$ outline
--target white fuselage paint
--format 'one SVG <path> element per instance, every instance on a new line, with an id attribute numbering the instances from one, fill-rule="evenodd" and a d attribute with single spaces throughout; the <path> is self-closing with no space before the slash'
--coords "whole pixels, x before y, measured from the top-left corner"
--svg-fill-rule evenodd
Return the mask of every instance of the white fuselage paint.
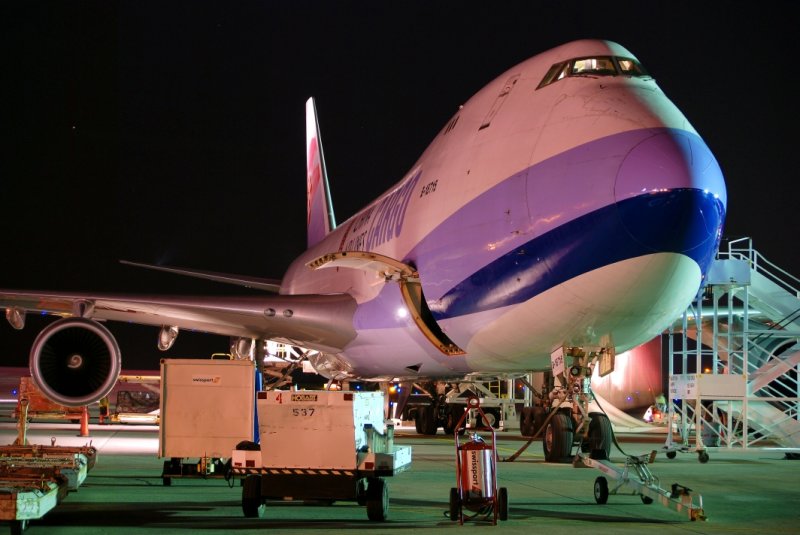
<path id="1" fill-rule="evenodd" d="M 422 376 L 451 376 L 474 371 L 507 372 L 548 368 L 550 352 L 563 345 L 614 345 L 619 352 L 645 342 L 663 330 L 689 304 L 701 285 L 702 271 L 693 259 L 680 253 L 660 252 L 627 259 L 583 273 L 521 303 L 440 320 L 440 326 L 467 354 L 457 357 L 445 356 L 434 348 L 405 313 L 401 295 L 376 272 L 338 268 L 313 271 L 305 264 L 326 253 L 347 250 L 346 244 L 362 250 L 366 239 L 356 233 L 368 231 L 382 202 L 392 195 L 397 196 L 421 172 L 402 209 L 402 231 L 376 243 L 370 250 L 405 262 L 424 239 L 470 203 L 514 175 L 565 152 L 620 133 L 652 129 L 671 129 L 696 136 L 695 130 L 651 78 L 611 77 L 576 77 L 563 80 L 537 91 L 536 87 L 549 67 L 560 60 L 597 55 L 634 56 L 620 45 L 602 41 L 577 41 L 541 54 L 507 71 L 472 97 L 454 116 L 455 126 L 444 128 L 400 183 L 338 227 L 294 262 L 284 277 L 281 294 L 348 293 L 362 306 L 381 296 L 386 324 L 370 328 L 355 327 L 359 335 L 339 355 L 331 355 L 332 366 L 361 377 L 392 377 L 410 375 L 408 366 L 418 366 Z M 587 213 L 640 194 L 640 190 L 615 191 L 619 164 L 634 147 L 621 147 L 622 154 L 609 154 L 597 166 L 610 165 L 610 173 L 588 184 L 542 184 L 540 192 L 525 174 L 520 180 L 519 210 L 486 214 L 487 222 L 463 221 L 463 228 L 502 227 L 502 233 L 470 250 L 439 243 L 437 270 L 483 255 L 496 258 Z M 642 178 L 641 191 L 667 190 L 673 188 L 708 188 L 701 181 L 691 183 L 656 174 Z M 434 276 L 420 266 L 420 280 L 429 300 L 437 298 L 460 281 Z M 479 128 L 507 81 L 516 76 L 516 81 L 488 128 Z M 724 182 L 713 183 L 723 207 L 725 203 Z"/>

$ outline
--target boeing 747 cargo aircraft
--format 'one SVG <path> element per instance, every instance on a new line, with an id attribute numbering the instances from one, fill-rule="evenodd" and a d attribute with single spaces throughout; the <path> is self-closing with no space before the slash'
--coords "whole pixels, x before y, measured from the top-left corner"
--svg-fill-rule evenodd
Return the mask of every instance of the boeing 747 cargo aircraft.
<path id="1" fill-rule="evenodd" d="M 508 374 L 552 369 L 558 379 L 537 413 L 523 411 L 523 434 L 531 434 L 545 424 L 545 451 L 550 461 L 567 456 L 576 436 L 583 436 L 593 450 L 607 449 L 609 426 L 602 414 L 589 418 L 576 409 L 596 359 L 632 348 L 656 336 L 681 314 L 697 293 L 719 245 L 726 206 L 725 184 L 718 163 L 700 136 L 631 52 L 610 41 L 580 40 L 543 52 L 507 70 L 462 104 L 407 173 L 379 197 L 341 224 L 335 223 L 314 101 L 306 103 L 308 248 L 278 281 L 176 268 L 155 268 L 253 288 L 249 297 L 163 296 L 0 290 L 0 301 L 12 326 L 21 330 L 27 313 L 61 316 L 40 333 L 31 350 L 30 371 L 41 389 L 56 402 L 80 406 L 101 399 L 113 386 L 121 367 L 121 353 L 111 330 L 115 321 L 159 326 L 158 346 L 168 348 L 182 328 L 232 337 L 238 355 L 248 355 L 264 339 L 302 347 L 315 370 L 329 377 L 371 380 L 456 380 L 472 373 Z M 417 429 L 428 434 L 452 418 L 435 403 L 417 413 Z"/>

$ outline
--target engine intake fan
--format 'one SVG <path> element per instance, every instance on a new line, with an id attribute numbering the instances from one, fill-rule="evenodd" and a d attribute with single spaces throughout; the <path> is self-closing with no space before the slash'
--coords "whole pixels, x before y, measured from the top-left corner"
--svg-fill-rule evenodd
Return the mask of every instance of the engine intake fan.
<path id="1" fill-rule="evenodd" d="M 69 318 L 56 321 L 49 325 L 39 333 L 33 344 L 30 355 L 30 371 L 38 388 L 52 401 L 71 407 L 84 406 L 99 400 L 107 395 L 115 385 L 121 369 L 121 354 L 115 338 L 105 327 L 94 321 L 82 318 Z"/>

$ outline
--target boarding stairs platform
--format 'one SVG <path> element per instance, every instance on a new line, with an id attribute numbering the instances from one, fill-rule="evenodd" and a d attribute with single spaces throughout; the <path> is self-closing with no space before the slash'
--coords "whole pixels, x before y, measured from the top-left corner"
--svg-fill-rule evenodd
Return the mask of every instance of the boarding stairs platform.
<path id="1" fill-rule="evenodd" d="M 800 317 L 800 279 L 779 268 L 754 249 L 749 238 L 729 242 L 727 251 L 721 251 L 710 272 L 704 293 L 683 315 L 680 325 L 672 329 L 669 336 L 670 416 L 684 442 L 680 446 L 673 443 L 669 434 L 665 448 L 670 452 L 678 449 L 698 451 L 701 461 L 708 459 L 707 447 L 777 447 L 793 453 L 800 452 Z"/>

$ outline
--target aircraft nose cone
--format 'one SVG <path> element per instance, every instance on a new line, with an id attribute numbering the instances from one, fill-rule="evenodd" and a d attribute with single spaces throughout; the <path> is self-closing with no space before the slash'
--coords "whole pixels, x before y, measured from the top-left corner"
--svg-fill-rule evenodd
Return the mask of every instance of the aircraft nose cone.
<path id="1" fill-rule="evenodd" d="M 690 132 L 671 130 L 650 137 L 636 145 L 628 154 L 620 165 L 615 184 L 615 197 L 620 218 L 630 237 L 652 252 L 668 251 L 685 253 L 697 259 L 714 254 L 721 231 L 727 201 L 724 180 L 717 161 L 701 138 Z"/>

